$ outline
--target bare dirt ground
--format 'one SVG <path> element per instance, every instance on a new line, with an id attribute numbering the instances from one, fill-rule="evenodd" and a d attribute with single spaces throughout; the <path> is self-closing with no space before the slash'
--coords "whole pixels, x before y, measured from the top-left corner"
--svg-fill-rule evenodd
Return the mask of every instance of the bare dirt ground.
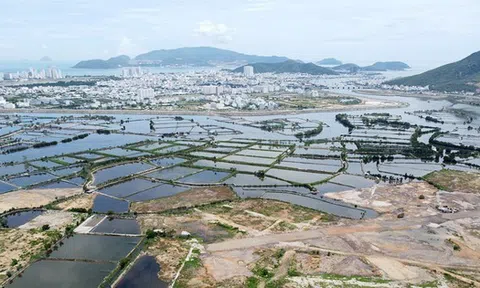
<path id="1" fill-rule="evenodd" d="M 28 251 L 33 254 L 37 253 L 42 248 L 42 240 L 47 238 L 44 234 L 32 232 L 27 230 L 17 229 L 9 229 L 7 230 L 0 230 L 0 274 L 4 274 L 8 271 L 15 271 L 15 268 L 11 266 L 12 262 L 12 259 L 17 259 L 20 265 L 24 266 L 28 261 L 26 253 Z M 38 244 L 33 244 L 38 241 Z"/>
<path id="2" fill-rule="evenodd" d="M 220 187 L 196 188 L 180 193 L 179 193 L 174 196 L 143 202 L 133 203 L 131 209 L 134 211 L 141 213 L 157 212 L 169 210 L 182 207 L 191 207 L 203 204 L 206 204 L 219 201 L 232 200 L 236 198 L 236 194 L 228 187 Z"/>
<path id="3" fill-rule="evenodd" d="M 74 197 L 70 198 L 65 201 L 58 204 L 59 205 L 56 206 L 65 211 L 74 208 L 82 208 L 87 210 L 92 208 L 97 193 L 84 193 Z"/>
<path id="4" fill-rule="evenodd" d="M 345 202 L 372 209 L 382 214 L 382 217 L 392 218 L 403 212 L 406 217 L 417 217 L 433 215 L 439 213 L 435 206 L 438 205 L 436 194 L 438 189 L 431 185 L 425 182 L 412 182 L 410 183 L 395 186 L 389 185 L 376 185 L 370 188 L 330 193 L 326 193 L 325 197 L 341 200 Z M 422 194 L 424 199 L 420 199 Z"/>
<path id="5" fill-rule="evenodd" d="M 454 192 L 473 193 L 480 194 L 480 173 L 476 172 L 470 172 L 451 170 L 444 169 L 444 170 L 434 172 L 429 174 L 425 176 L 425 179 L 431 183 L 444 190 Z"/>
<path id="6" fill-rule="evenodd" d="M 46 244 L 52 244 L 60 238 L 62 234 L 59 230 L 51 229 L 44 231 L 37 229 L 30 229 L 28 230 L 15 228 L 17 229 L 0 229 L 0 276 L 6 274 L 8 270 L 12 273 L 23 268 L 30 262 L 32 258 L 36 258 L 38 253 L 44 251 Z"/>
<path id="7" fill-rule="evenodd" d="M 259 254 L 255 253 L 255 249 L 251 249 L 242 250 L 224 251 L 220 252 L 202 256 L 202 261 L 205 268 L 210 275 L 218 282 L 226 280 L 232 277 L 232 271 L 235 271 L 235 276 L 243 276 L 248 277 L 253 275 L 252 271 L 246 267 L 260 258 Z"/>
<path id="8" fill-rule="evenodd" d="M 73 222 L 78 219 L 80 214 L 76 213 L 61 211 L 49 210 L 44 213 L 36 217 L 30 221 L 18 227 L 20 229 L 36 229 L 40 228 L 44 225 L 48 225 L 52 228 L 61 230 L 69 224 Z"/>
<path id="9" fill-rule="evenodd" d="M 285 277 L 289 281 L 293 281 L 295 285 L 286 287 L 309 287 L 309 285 L 334 285 L 330 287 L 358 286 L 379 287 L 405 287 L 409 284 L 422 284 L 434 281 L 441 287 L 462 287 L 462 281 L 468 280 L 467 287 L 470 282 L 480 285 L 474 276 L 465 277 L 472 271 L 480 271 L 480 210 L 462 213 L 437 215 L 398 219 L 383 218 L 365 221 L 354 221 L 326 227 L 318 230 L 298 231 L 228 240 L 206 245 L 206 253 L 202 258 L 208 272 L 215 279 L 226 279 L 239 276 L 250 277 L 247 270 L 253 271 L 251 262 L 243 261 L 241 257 L 235 256 L 244 252 L 255 254 L 264 247 L 282 247 L 286 250 L 295 250 L 295 269 L 305 278 Z M 367 277 L 358 283 L 358 279 L 334 277 L 329 274 L 346 276 Z M 444 277 L 443 272 L 452 270 L 461 271 L 450 277 Z M 225 263 L 225 270 L 221 264 L 215 266 L 211 263 Z M 276 270 L 261 264 L 275 274 Z M 393 282 L 385 284 L 384 280 Z"/>
<path id="10" fill-rule="evenodd" d="M 183 241 L 179 240 L 163 238 L 156 238 L 154 242 L 149 244 L 146 250 L 147 254 L 155 257 L 161 268 L 158 276 L 161 280 L 169 282 L 174 278 L 176 272 L 180 266 L 183 259 L 188 255 L 189 245 Z"/>
<path id="11" fill-rule="evenodd" d="M 22 190 L 6 193 L 0 195 L 0 213 L 8 210 L 14 208 L 30 208 L 42 206 L 61 198 L 68 197 L 78 194 L 83 192 L 81 188 L 66 188 L 64 189 L 42 189 Z"/>

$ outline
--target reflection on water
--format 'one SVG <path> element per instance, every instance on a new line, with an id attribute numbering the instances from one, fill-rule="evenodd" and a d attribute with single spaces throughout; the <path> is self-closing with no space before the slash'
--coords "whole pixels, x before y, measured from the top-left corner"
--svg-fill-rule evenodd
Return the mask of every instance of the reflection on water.
<path id="1" fill-rule="evenodd" d="M 160 266 L 152 256 L 145 255 L 139 257 L 135 262 L 135 263 L 132 267 L 126 274 L 118 283 L 116 286 L 118 288 L 164 288 L 168 287 L 168 283 L 162 281 L 158 278 L 158 274 L 160 270 Z"/>

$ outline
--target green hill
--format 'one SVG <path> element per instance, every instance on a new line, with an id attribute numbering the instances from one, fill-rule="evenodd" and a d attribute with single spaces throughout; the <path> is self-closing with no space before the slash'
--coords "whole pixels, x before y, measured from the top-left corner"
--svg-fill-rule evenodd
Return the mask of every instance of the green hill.
<path id="1" fill-rule="evenodd" d="M 255 73 L 302 73 L 314 75 L 337 75 L 338 73 L 330 69 L 318 66 L 312 63 L 300 63 L 292 60 L 288 60 L 280 63 L 255 63 L 242 66 L 237 68 L 232 71 L 238 73 L 242 73 L 245 66 L 252 66 Z"/>
<path id="2" fill-rule="evenodd" d="M 90 60 L 82 61 L 76 64 L 73 68 L 97 69 L 109 69 L 123 67 L 128 66 L 131 58 L 125 55 L 120 55 L 122 56 L 113 57 L 107 60 L 96 59 Z"/>
<path id="3" fill-rule="evenodd" d="M 454 91 L 463 91 L 474 92 L 478 89 L 478 85 L 480 82 L 480 50 L 459 61 L 442 66 L 417 75 L 393 80 L 385 82 L 385 84 L 393 85 L 416 86 L 428 86 L 431 90 L 451 92 Z"/>
<path id="4" fill-rule="evenodd" d="M 216 64 L 235 63 L 253 63 L 257 62 L 270 63 L 275 63 L 287 61 L 289 59 L 285 57 L 273 56 L 264 56 L 250 55 L 227 50 L 210 47 L 184 47 L 186 48 L 155 50 L 139 55 L 132 60 L 126 56 L 120 56 L 104 60 L 98 59 L 81 61 L 72 68 L 108 69 L 132 65 L 145 66 L 162 66 L 177 65 L 200 66 L 211 66 Z"/>
<path id="5" fill-rule="evenodd" d="M 315 63 L 318 65 L 342 65 L 342 62 L 334 58 L 326 58 L 317 62 Z"/>
<path id="6" fill-rule="evenodd" d="M 208 66 L 214 63 L 243 62 L 250 63 L 256 62 L 273 63 L 282 62 L 288 60 L 286 57 L 249 55 L 228 50 L 209 47 L 187 47 L 183 48 L 162 50 L 156 50 L 136 56 L 134 60 L 143 61 L 161 61 L 162 65 L 175 64 L 191 65 L 202 66 Z"/>
<path id="7" fill-rule="evenodd" d="M 397 71 L 401 71 L 410 68 L 406 63 L 397 61 L 391 61 L 389 62 L 377 62 L 372 65 L 368 66 L 362 68 L 363 71 L 390 71 L 388 70 Z"/>

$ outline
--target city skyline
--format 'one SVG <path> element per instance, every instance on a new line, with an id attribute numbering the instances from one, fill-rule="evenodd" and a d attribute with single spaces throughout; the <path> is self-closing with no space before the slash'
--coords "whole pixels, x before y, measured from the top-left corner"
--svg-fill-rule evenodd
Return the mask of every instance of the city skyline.
<path id="1" fill-rule="evenodd" d="M 154 1 L 138 1 L 133 4 L 126 1 L 104 1 L 100 3 L 87 0 L 41 2 L 24 0 L 4 3 L 0 16 L 0 60 L 17 60 L 24 59 L 37 60 L 46 55 L 58 61 L 74 61 L 95 58 L 107 58 L 123 54 L 133 57 L 150 50 L 197 46 L 211 46 L 249 54 L 282 56 L 307 61 L 314 61 L 329 57 L 335 57 L 345 62 L 368 64 L 378 61 L 397 60 L 410 63 L 414 66 L 435 66 L 457 60 L 477 50 L 480 45 L 480 32 L 476 28 L 479 22 L 475 13 L 480 3 L 471 0 L 453 1 L 390 1 L 386 4 L 380 1 L 370 1 L 366 3 L 344 0 L 333 3 L 305 0 L 298 4 L 280 0 L 218 1 L 210 0 L 205 3 L 185 0 L 159 4 Z"/>

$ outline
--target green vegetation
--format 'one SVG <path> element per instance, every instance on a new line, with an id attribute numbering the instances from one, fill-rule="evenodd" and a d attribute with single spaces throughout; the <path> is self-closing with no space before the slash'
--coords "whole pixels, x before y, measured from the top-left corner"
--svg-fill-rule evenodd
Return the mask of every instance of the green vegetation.
<path id="1" fill-rule="evenodd" d="M 128 66 L 130 59 L 129 57 L 125 55 L 120 55 L 122 56 L 113 57 L 107 60 L 104 60 L 98 59 L 82 61 L 76 64 L 73 68 L 97 69 L 109 69 L 121 67 L 126 66 Z"/>
<path id="2" fill-rule="evenodd" d="M 315 136 L 319 134 L 323 131 L 323 125 L 324 124 L 320 123 L 317 128 L 305 131 L 306 132 L 300 132 L 295 134 L 295 138 L 296 136 L 300 141 L 304 139 L 305 138 L 310 138 Z"/>
<path id="3" fill-rule="evenodd" d="M 35 148 L 41 148 L 51 146 L 57 145 L 58 143 L 57 141 L 53 141 L 51 142 L 42 142 L 34 144 L 33 145 L 32 147 Z"/>
<path id="4" fill-rule="evenodd" d="M 355 127 L 349 120 L 347 114 L 337 114 L 335 118 L 336 120 L 337 121 L 341 123 L 344 126 L 349 129 L 349 132 L 353 130 Z"/>
<path id="5" fill-rule="evenodd" d="M 246 287 L 249 288 L 255 288 L 259 285 L 260 281 L 258 278 L 251 276 L 252 277 L 248 277 L 246 281 Z"/>
<path id="6" fill-rule="evenodd" d="M 334 58 L 326 58 L 321 60 L 315 63 L 318 65 L 342 65 L 342 62 Z"/>
<path id="7" fill-rule="evenodd" d="M 396 61 L 391 61 L 387 62 L 377 62 L 369 66 L 364 67 L 360 68 L 364 71 L 386 71 L 390 70 L 397 71 L 401 71 L 410 68 L 407 64 L 402 62 Z"/>
<path id="8" fill-rule="evenodd" d="M 478 89 L 472 83 L 478 83 L 480 78 L 480 51 L 479 51 L 457 62 L 451 63 L 423 73 L 418 75 L 387 81 L 386 84 L 393 85 L 418 86 L 429 86 L 430 90 L 451 92 L 456 91 L 463 91 L 474 92 Z"/>
<path id="9" fill-rule="evenodd" d="M 86 137 L 90 135 L 87 133 L 83 133 L 85 134 L 82 134 L 75 136 L 71 138 L 66 138 L 60 141 L 63 143 L 67 143 L 78 140 L 86 138 Z"/>
<path id="10" fill-rule="evenodd" d="M 288 61 L 277 63 L 258 63 L 248 64 L 248 66 L 253 66 L 255 73 L 302 73 L 314 75 L 337 75 L 338 73 L 330 69 L 323 67 L 318 66 L 312 63 L 301 63 L 291 60 L 286 60 Z M 232 72 L 239 73 L 243 72 L 244 66 L 232 70 L 234 71 Z"/>
<path id="11" fill-rule="evenodd" d="M 262 267 L 256 266 L 252 271 L 254 274 L 262 278 L 268 279 L 273 277 L 274 275 L 274 273 L 268 269 L 264 267 Z"/>
<path id="12" fill-rule="evenodd" d="M 380 278 L 376 278 L 360 276 L 355 276 L 357 275 L 351 276 L 347 276 L 329 273 L 324 273 L 320 275 L 320 276 L 325 279 L 334 280 L 339 280 L 343 281 L 354 280 L 362 282 L 379 283 L 389 283 L 392 281 L 390 280 Z"/>

